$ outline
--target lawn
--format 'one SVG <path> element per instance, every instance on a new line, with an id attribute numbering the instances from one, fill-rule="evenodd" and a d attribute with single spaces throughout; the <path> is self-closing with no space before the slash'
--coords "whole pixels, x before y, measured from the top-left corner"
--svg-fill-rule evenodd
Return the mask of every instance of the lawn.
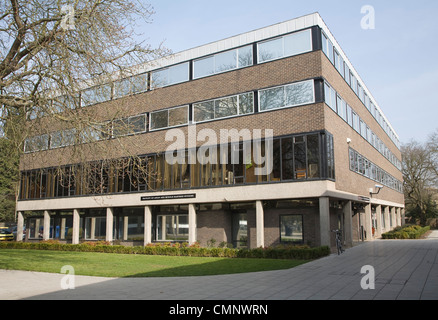
<path id="1" fill-rule="evenodd" d="M 35 271 L 41 272 L 60 273 L 61 268 L 66 265 L 73 266 L 76 275 L 81 275 L 107 277 L 171 277 L 216 275 L 286 269 L 292 268 L 309 261 L 299 260 L 259 259 L 221 258 L 187 257 L 171 256 L 131 255 L 100 253 L 53 251 L 11 249 L 0 249 L 0 269 Z"/>

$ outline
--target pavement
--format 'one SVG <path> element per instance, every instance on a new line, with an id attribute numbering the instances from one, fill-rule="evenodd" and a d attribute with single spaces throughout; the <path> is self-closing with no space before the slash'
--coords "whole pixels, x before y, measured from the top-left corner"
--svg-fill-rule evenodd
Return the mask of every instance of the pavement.
<path id="1" fill-rule="evenodd" d="M 160 278 L 105 278 L 81 276 L 75 276 L 68 282 L 65 274 L 57 274 L 4 270 L 0 270 L 0 299 L 5 300 L 176 300 L 212 300 L 377 300 L 438 300 L 438 230 L 432 232 L 428 238 L 423 240 L 377 240 L 360 244 L 348 249 L 341 256 L 336 254 L 287 270 L 213 276 Z M 62 289 L 62 284 L 74 286 L 74 289 Z"/>

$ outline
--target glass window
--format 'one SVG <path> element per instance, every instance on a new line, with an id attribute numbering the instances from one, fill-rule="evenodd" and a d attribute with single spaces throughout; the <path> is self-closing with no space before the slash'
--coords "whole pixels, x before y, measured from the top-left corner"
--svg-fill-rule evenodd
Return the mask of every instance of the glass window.
<path id="1" fill-rule="evenodd" d="M 194 115 L 194 122 L 200 122 L 208 120 L 213 120 L 214 118 L 215 107 L 214 106 L 214 101 L 209 101 L 205 102 L 197 103 L 193 105 Z"/>
<path id="2" fill-rule="evenodd" d="M 114 93 L 117 98 L 146 91 L 147 89 L 147 74 L 140 74 L 142 75 L 137 75 L 132 77 L 123 79 L 119 81 L 115 82 L 114 87 L 115 91 Z"/>
<path id="3" fill-rule="evenodd" d="M 282 87 L 278 87 L 276 88 L 259 91 L 260 97 L 260 110 L 263 111 L 274 109 L 282 108 L 285 104 L 284 99 L 284 88 Z"/>
<path id="4" fill-rule="evenodd" d="M 282 180 L 289 180 L 294 179 L 294 173 L 293 158 L 294 154 L 293 149 L 293 138 L 283 138 L 281 141 L 282 163 Z"/>
<path id="5" fill-rule="evenodd" d="M 313 79 L 308 81 L 300 82 L 285 86 L 268 89 L 259 91 L 260 97 L 260 110 L 264 111 L 286 107 L 288 107 L 310 103 L 314 102 L 314 90 Z"/>
<path id="6" fill-rule="evenodd" d="M 298 32 L 282 37 L 262 42 L 258 44 L 258 62 L 263 62 L 281 58 L 283 57 L 295 55 L 311 51 L 312 47 L 311 31 L 312 30 L 308 29 L 303 31 Z"/>
<path id="7" fill-rule="evenodd" d="M 346 114 L 346 104 L 344 100 L 338 96 L 337 97 L 337 107 L 339 116 L 346 121 L 347 121 Z"/>
<path id="8" fill-rule="evenodd" d="M 253 63 L 253 49 L 251 45 L 249 46 L 243 47 L 238 49 L 238 67 L 240 68 L 248 66 L 251 66 Z"/>
<path id="9" fill-rule="evenodd" d="M 319 178 L 320 176 L 320 147 L 319 136 L 318 134 L 314 134 L 312 135 L 308 135 L 307 138 L 307 156 L 308 168 L 307 173 L 308 171 L 308 178 Z"/>
<path id="10" fill-rule="evenodd" d="M 275 39 L 259 43 L 258 46 L 258 63 L 276 59 L 283 57 L 283 38 L 278 38 L 276 39 Z"/>
<path id="11" fill-rule="evenodd" d="M 194 78 L 198 78 L 214 74 L 215 71 L 214 56 L 209 56 L 211 57 L 204 58 L 197 60 L 194 61 Z"/>
<path id="12" fill-rule="evenodd" d="M 237 50 L 232 50 L 226 52 L 220 53 L 216 55 L 215 56 L 215 72 L 218 73 L 226 71 L 237 68 Z"/>
<path id="13" fill-rule="evenodd" d="M 75 143 L 76 131 L 75 129 L 71 129 L 69 130 L 65 130 L 57 132 L 51 134 L 51 138 L 50 145 L 51 149 L 69 146 L 74 144 Z"/>
<path id="14" fill-rule="evenodd" d="M 284 56 L 290 56 L 312 51 L 312 47 L 311 28 L 306 30 L 302 31 L 291 34 L 284 37 Z"/>
<path id="15" fill-rule="evenodd" d="M 157 230 L 156 232 L 158 241 L 188 241 L 188 231 L 189 227 L 188 222 L 188 215 L 157 215 Z"/>
<path id="16" fill-rule="evenodd" d="M 280 242 L 289 244 L 304 243 L 303 230 L 303 215 L 281 215 L 280 218 Z"/>
<path id="17" fill-rule="evenodd" d="M 314 95 L 313 80 L 311 80 L 288 85 L 285 88 L 285 93 L 286 97 L 285 98 L 286 106 L 292 106 L 305 104 L 314 102 Z"/>
<path id="18" fill-rule="evenodd" d="M 248 93 L 239 95 L 239 113 L 240 115 L 253 113 L 254 111 L 254 95 L 251 91 L 251 93 Z"/>
<path id="19" fill-rule="evenodd" d="M 238 114 L 237 96 L 233 96 L 233 97 L 224 98 L 216 100 L 215 101 L 215 118 L 221 118 L 225 117 L 234 116 Z"/>
<path id="20" fill-rule="evenodd" d="M 153 130 L 162 128 L 166 128 L 168 125 L 168 110 L 164 110 L 160 111 L 152 112 L 150 115 L 150 129 Z"/>
<path id="21" fill-rule="evenodd" d="M 44 135 L 36 136 L 28 138 L 25 141 L 24 150 L 26 153 L 39 151 L 46 150 L 49 148 L 49 136 L 50 135 L 46 134 Z"/>
<path id="22" fill-rule="evenodd" d="M 85 220 L 85 238 L 88 240 L 104 240 L 106 236 L 106 217 L 86 217 Z"/>
<path id="23" fill-rule="evenodd" d="M 169 121 L 168 126 L 170 127 L 187 124 L 188 122 L 188 106 L 184 106 L 180 107 L 174 108 L 168 110 L 169 112 Z"/>
<path id="24" fill-rule="evenodd" d="M 112 93 L 112 89 L 111 85 L 107 84 L 87 89 L 81 92 L 81 96 L 82 104 L 83 107 L 111 100 Z"/>
<path id="25" fill-rule="evenodd" d="M 189 80 L 189 63 L 187 62 L 185 63 L 179 64 L 168 68 L 152 72 L 151 75 L 152 82 L 151 84 L 151 88 L 157 88 L 171 85 L 187 81 Z"/>
<path id="26" fill-rule="evenodd" d="M 142 115 L 134 116 L 129 118 L 129 129 L 130 133 L 134 133 L 133 134 L 146 132 L 146 115 L 144 114 Z"/>

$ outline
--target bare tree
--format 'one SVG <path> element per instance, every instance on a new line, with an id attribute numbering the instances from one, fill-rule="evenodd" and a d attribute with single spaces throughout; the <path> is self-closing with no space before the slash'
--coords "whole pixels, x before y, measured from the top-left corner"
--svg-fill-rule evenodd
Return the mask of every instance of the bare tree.
<path id="1" fill-rule="evenodd" d="M 437 193 L 436 184 L 438 181 L 436 157 L 437 159 L 437 153 L 431 147 L 431 142 L 425 144 L 421 144 L 415 141 L 402 146 L 403 164 L 404 190 L 406 202 L 407 214 L 419 219 L 421 224 L 425 225 L 428 218 L 432 217 L 436 214 L 436 210 L 433 199 L 434 195 Z"/>
<path id="2" fill-rule="evenodd" d="M 115 75 L 129 75 L 131 67 L 145 62 L 160 55 L 163 51 L 134 41 L 134 31 L 138 20 L 149 22 L 153 12 L 151 6 L 135 0 L 77 0 L 73 1 L 51 0 L 6 0 L 0 2 L 0 100 L 1 108 L 0 117 L 3 133 L 15 141 L 16 147 L 21 150 L 25 138 L 42 127 L 40 123 L 33 126 L 26 122 L 26 116 L 33 115 L 33 118 L 47 117 L 52 129 L 54 119 L 65 124 L 71 122 L 70 128 L 101 127 L 91 117 L 74 111 L 80 107 L 78 92 L 85 87 L 110 83 L 114 80 Z M 107 87 L 102 86 L 101 92 L 93 92 L 96 101 L 106 94 Z"/>

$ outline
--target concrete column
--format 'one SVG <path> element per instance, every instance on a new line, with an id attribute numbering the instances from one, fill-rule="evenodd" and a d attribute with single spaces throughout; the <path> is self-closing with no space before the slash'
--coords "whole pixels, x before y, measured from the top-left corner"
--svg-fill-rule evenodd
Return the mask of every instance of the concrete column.
<path id="1" fill-rule="evenodd" d="M 344 220 L 344 230 L 345 244 L 348 248 L 353 246 L 353 242 L 352 233 L 353 232 L 352 225 L 352 213 L 353 215 L 352 208 L 352 201 L 348 201 L 344 204 L 343 208 Z"/>
<path id="2" fill-rule="evenodd" d="M 72 244 L 79 244 L 80 223 L 79 209 L 74 209 L 73 212 L 73 223 L 72 240 Z"/>
<path id="3" fill-rule="evenodd" d="M 257 248 L 264 247 L 265 247 L 264 230 L 264 212 L 263 205 L 262 201 L 256 201 L 256 244 Z"/>
<path id="4" fill-rule="evenodd" d="M 401 226 L 404 226 L 405 224 L 405 209 L 403 208 L 401 208 Z"/>
<path id="5" fill-rule="evenodd" d="M 48 211 L 44 211 L 44 215 L 43 232 L 43 240 L 49 240 L 50 236 L 50 215 Z"/>
<path id="6" fill-rule="evenodd" d="M 128 216 L 124 216 L 123 219 L 123 239 L 124 241 L 128 240 L 128 232 L 129 218 Z"/>
<path id="7" fill-rule="evenodd" d="M 194 244 L 197 240 L 196 229 L 197 228 L 196 223 L 197 218 L 196 217 L 196 212 L 195 205 L 193 204 L 189 204 L 189 245 L 190 245 Z"/>
<path id="8" fill-rule="evenodd" d="M 329 198 L 327 197 L 320 197 L 319 200 L 319 211 L 320 233 L 320 245 L 323 246 L 331 246 L 330 235 L 331 235 L 330 224 L 329 200 Z"/>
<path id="9" fill-rule="evenodd" d="M 365 205 L 364 224 L 365 236 L 365 240 L 372 240 L 372 215 L 371 204 L 367 204 Z"/>
<path id="10" fill-rule="evenodd" d="M 390 216 L 389 208 L 387 205 L 384 209 L 385 228 L 385 232 L 389 231 L 391 228 L 390 223 L 390 219 L 389 214 Z"/>
<path id="11" fill-rule="evenodd" d="M 397 225 L 397 226 L 401 226 L 401 210 L 400 208 L 396 208 Z"/>
<path id="12" fill-rule="evenodd" d="M 390 210 L 391 219 L 392 223 L 391 229 L 394 229 L 397 225 L 396 217 L 395 212 L 395 207 L 391 207 Z"/>
<path id="13" fill-rule="evenodd" d="M 377 205 L 376 209 L 377 221 L 376 237 L 381 237 L 381 236 L 383 232 L 383 228 L 382 213 L 381 215 L 382 210 L 381 205 Z"/>
<path id="14" fill-rule="evenodd" d="M 17 219 L 17 236 L 16 241 L 21 242 L 23 241 L 23 233 L 24 221 L 24 217 L 22 212 L 18 212 Z"/>
<path id="15" fill-rule="evenodd" d="M 145 206 L 144 211 L 144 244 L 145 246 L 150 243 L 152 243 L 152 211 L 150 206 Z"/>
<path id="16" fill-rule="evenodd" d="M 111 242 L 113 241 L 113 228 L 114 214 L 113 208 L 107 208 L 106 213 L 106 241 Z"/>
<path id="17" fill-rule="evenodd" d="M 65 240 L 65 234 L 66 222 L 66 218 L 61 218 L 61 223 L 60 234 L 60 238 L 61 240 Z"/>

